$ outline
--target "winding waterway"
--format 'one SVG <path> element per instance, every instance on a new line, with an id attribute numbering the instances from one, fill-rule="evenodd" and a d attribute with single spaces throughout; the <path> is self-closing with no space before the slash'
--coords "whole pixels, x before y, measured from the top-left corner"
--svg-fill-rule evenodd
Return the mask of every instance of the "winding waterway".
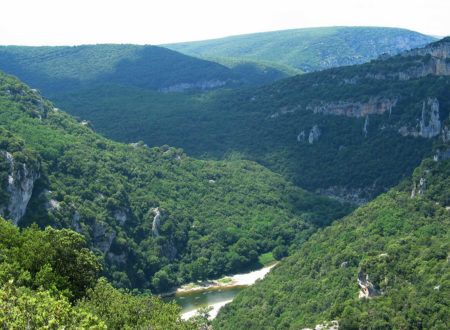
<path id="1" fill-rule="evenodd" d="M 245 288 L 255 283 L 258 279 L 262 279 L 275 265 L 271 265 L 258 270 L 243 274 L 238 274 L 225 278 L 227 281 L 220 280 L 206 283 L 208 284 L 192 286 L 186 286 L 190 288 L 181 288 L 177 290 L 176 294 L 170 297 L 166 297 L 166 300 L 170 301 L 174 301 L 181 306 L 182 309 L 181 316 L 184 320 L 194 316 L 200 308 L 208 307 L 212 308 L 209 314 L 211 319 L 215 318 L 221 307 L 222 307 L 233 300 L 237 294 Z"/>

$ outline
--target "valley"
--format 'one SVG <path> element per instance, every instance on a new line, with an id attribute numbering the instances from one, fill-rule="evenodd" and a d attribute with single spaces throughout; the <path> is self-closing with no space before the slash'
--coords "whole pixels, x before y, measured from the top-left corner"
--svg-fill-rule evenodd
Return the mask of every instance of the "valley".
<path id="1" fill-rule="evenodd" d="M 124 44 L 105 44 L 70 46 L 0 46 L 0 323 L 5 329 L 40 328 L 235 330 L 244 329 L 445 329 L 449 328 L 450 174 L 450 37 L 438 39 L 405 29 L 364 27 L 332 27 L 286 30 L 159 46 Z"/>

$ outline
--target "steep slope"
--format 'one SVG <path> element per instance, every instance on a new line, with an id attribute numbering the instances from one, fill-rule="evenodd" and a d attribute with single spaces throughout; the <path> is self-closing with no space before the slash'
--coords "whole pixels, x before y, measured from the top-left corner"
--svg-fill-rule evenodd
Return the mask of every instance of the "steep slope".
<path id="1" fill-rule="evenodd" d="M 285 66 L 307 72 L 325 69 L 333 67 L 363 63 L 376 58 L 380 55 L 386 53 L 392 55 L 413 48 L 422 46 L 435 40 L 434 38 L 415 32 L 403 29 L 375 27 L 326 27 L 322 28 L 310 28 L 279 31 L 234 36 L 218 39 L 164 45 L 166 47 L 193 56 L 212 59 L 220 62 L 222 58 L 225 64 L 228 58 L 242 60 L 267 62 Z"/>
<path id="2" fill-rule="evenodd" d="M 262 281 L 239 294 L 235 300 L 220 313 L 214 329 L 300 329 L 337 320 L 341 329 L 448 329 L 450 325 L 450 269 L 449 264 L 450 232 L 450 160 L 426 160 L 414 173 L 413 178 L 404 182 L 397 188 L 356 210 L 353 214 L 312 236 L 295 255 L 287 258 Z"/>
<path id="3" fill-rule="evenodd" d="M 161 47 L 151 46 L 123 45 L 114 45 L 89 45 L 69 47 L 36 47 L 4 46 L 0 47 L 0 69 L 7 73 L 21 77 L 25 82 L 40 89 L 45 95 L 76 89 L 81 87 L 107 83 L 139 87 L 156 90 L 181 90 L 191 88 L 207 89 L 225 85 L 238 78 L 231 70 L 219 64 L 190 57 Z"/>
<path id="4" fill-rule="evenodd" d="M 0 217 L 0 323 L 3 329 L 123 329 L 139 328 L 192 330 L 199 329 L 200 324 L 195 320 L 187 322 L 182 321 L 179 315 L 180 308 L 173 304 L 166 304 L 159 298 L 148 295 L 134 295 L 114 288 L 104 279 L 98 279 L 100 267 L 99 259 L 87 248 L 86 243 L 81 235 L 68 229 L 58 230 L 48 227 L 43 231 L 35 226 L 21 230 Z"/>
<path id="5" fill-rule="evenodd" d="M 45 96 L 49 96 L 86 87 L 92 88 L 97 85 L 117 85 L 125 87 L 137 87 L 152 90 L 163 91 L 206 90 L 226 86 L 238 86 L 244 84 L 259 84 L 287 76 L 277 69 L 254 65 L 245 65 L 237 66 L 234 70 L 214 62 L 203 60 L 185 55 L 162 47 L 150 46 L 107 44 L 94 45 L 46 47 L 0 46 L 0 70 L 19 77 L 25 82 L 41 90 Z"/>
<path id="6" fill-rule="evenodd" d="M 103 257 L 106 273 L 116 285 L 145 288 L 161 291 L 181 282 L 214 276 L 255 266 L 259 254 L 270 251 L 277 246 L 299 245 L 319 227 L 348 212 L 348 208 L 330 200 L 316 197 L 291 185 L 281 177 L 254 163 L 238 160 L 223 162 L 194 160 L 186 156 L 181 150 L 166 146 L 149 148 L 142 143 L 126 145 L 110 141 L 93 132 L 86 121 L 77 122 L 45 100 L 37 93 L 13 78 L 0 73 L 0 213 L 22 227 L 35 222 L 42 226 L 49 225 L 59 228 L 71 228 L 82 234 L 97 253 Z"/>
<path id="7" fill-rule="evenodd" d="M 403 177 L 407 177 L 424 157 L 431 154 L 434 141 L 448 138 L 450 101 L 449 38 L 423 48 L 392 57 L 387 56 L 367 64 L 332 69 L 285 79 L 267 87 L 237 91 L 217 91 L 205 94 L 162 95 L 141 90 L 124 95 L 118 91 L 102 88 L 74 93 L 55 101 L 82 118 L 91 120 L 98 131 L 112 138 L 129 142 L 141 139 L 152 145 L 168 144 L 182 148 L 192 155 L 222 158 L 234 152 L 240 153 L 242 157 L 255 160 L 287 177 L 303 188 L 359 203 L 363 203 L 398 183 Z"/>

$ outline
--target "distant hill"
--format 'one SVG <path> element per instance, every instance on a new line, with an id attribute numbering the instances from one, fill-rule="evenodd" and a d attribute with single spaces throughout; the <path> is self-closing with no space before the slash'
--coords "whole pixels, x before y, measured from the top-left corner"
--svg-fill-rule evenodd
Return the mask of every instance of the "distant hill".
<path id="1" fill-rule="evenodd" d="M 321 28 L 306 28 L 232 36 L 224 38 L 163 45 L 166 47 L 189 55 L 206 58 L 225 63 L 232 59 L 271 63 L 307 72 L 345 65 L 361 64 L 375 58 L 384 53 L 393 55 L 406 50 L 422 46 L 437 39 L 432 37 L 404 29 L 377 27 L 323 27 Z"/>
<path id="2" fill-rule="evenodd" d="M 9 74 L 17 76 L 30 85 L 41 90 L 47 96 L 59 93 L 97 85 L 110 84 L 161 91 L 182 91 L 190 89 L 205 90 L 226 86 L 236 86 L 248 84 L 259 84 L 286 76 L 281 71 L 256 65 L 240 65 L 234 70 L 213 62 L 194 58 L 165 48 L 154 46 L 122 45 L 104 44 L 67 47 L 40 47 L 0 46 L 0 69 Z"/>
<path id="3" fill-rule="evenodd" d="M 168 144 L 183 148 L 189 154 L 203 157 L 222 158 L 234 152 L 240 153 L 242 157 L 252 159 L 284 175 L 303 188 L 361 203 L 387 190 L 409 174 L 425 156 L 431 155 L 435 143 L 445 137 L 449 126 L 450 93 L 449 40 L 445 39 L 423 48 L 359 65 L 330 69 L 285 79 L 265 87 L 234 91 L 218 91 L 200 94 L 164 94 L 138 90 L 127 92 L 106 88 L 80 91 L 55 100 L 80 118 L 91 120 L 97 130 L 115 139 L 129 142 L 141 139 L 152 145 Z"/>

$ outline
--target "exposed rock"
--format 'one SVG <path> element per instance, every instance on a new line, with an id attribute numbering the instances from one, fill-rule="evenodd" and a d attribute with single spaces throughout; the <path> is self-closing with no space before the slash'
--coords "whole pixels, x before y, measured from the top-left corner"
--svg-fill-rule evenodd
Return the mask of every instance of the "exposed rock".
<path id="1" fill-rule="evenodd" d="M 430 74 L 437 75 L 450 75 L 450 61 L 448 61 L 450 54 L 450 41 L 447 37 L 445 39 L 431 44 L 425 47 L 408 51 L 402 54 L 402 56 L 429 56 L 428 60 L 422 66 L 414 69 L 411 69 L 404 73 L 404 79 L 409 79 L 413 78 L 422 77 Z"/>
<path id="2" fill-rule="evenodd" d="M 428 98 L 428 100 L 423 102 L 422 113 L 422 117 L 420 123 L 420 136 L 427 138 L 431 138 L 436 136 L 440 134 L 441 130 L 441 123 L 439 113 L 439 101 L 435 98 Z"/>
<path id="3" fill-rule="evenodd" d="M 300 105 L 294 108 L 289 108 L 285 106 L 278 110 L 280 111 L 274 113 L 270 115 L 269 116 L 270 119 L 274 119 L 280 117 L 278 116 L 294 113 L 299 109 L 301 109 Z"/>
<path id="4" fill-rule="evenodd" d="M 418 124 L 416 128 L 410 128 L 403 126 L 397 131 L 403 136 L 410 136 L 428 138 L 432 138 L 440 134 L 442 125 L 440 120 L 439 109 L 439 101 L 435 98 L 429 98 L 425 101 L 423 101 L 421 118 L 418 120 Z"/>
<path id="5" fill-rule="evenodd" d="M 137 148 L 149 148 L 147 147 L 149 146 L 142 141 L 138 141 L 140 142 L 130 143 L 130 144 L 132 147 Z"/>
<path id="6" fill-rule="evenodd" d="M 445 143 L 450 142 L 450 129 L 446 126 L 444 126 L 441 133 L 443 142 Z"/>
<path id="7" fill-rule="evenodd" d="M 152 233 L 154 237 L 160 236 L 159 235 L 159 231 L 161 223 L 161 211 L 159 207 L 156 207 L 151 210 L 154 215 L 153 221 L 152 224 Z"/>
<path id="8" fill-rule="evenodd" d="M 417 195 L 423 195 L 426 189 L 426 179 L 422 177 L 420 179 L 418 184 L 417 185 L 415 181 L 413 184 L 413 188 L 411 194 L 411 198 L 413 198 Z"/>
<path id="9" fill-rule="evenodd" d="M 3 150 L 0 155 L 6 158 L 10 168 L 8 177 L 8 181 L 6 189 L 9 195 L 9 201 L 7 205 L 0 208 L 0 214 L 12 220 L 15 225 L 17 225 L 24 215 L 26 211 L 28 203 L 32 195 L 35 181 L 40 177 L 39 169 L 35 169 L 31 166 L 24 163 L 16 163 L 12 154 Z"/>
<path id="10" fill-rule="evenodd" d="M 128 219 L 127 213 L 125 211 L 121 210 L 118 210 L 114 212 L 114 218 L 118 221 L 120 225 L 123 225 Z"/>
<path id="11" fill-rule="evenodd" d="M 194 83 L 181 83 L 166 87 L 160 89 L 159 91 L 162 92 L 180 92 L 193 89 L 198 90 L 208 90 L 216 88 L 221 87 L 227 84 L 227 82 L 222 80 L 208 80 L 206 81 L 201 81 Z"/>
<path id="12" fill-rule="evenodd" d="M 436 153 L 433 157 L 433 160 L 436 161 L 441 161 L 445 160 L 450 159 L 450 149 L 446 149 L 444 150 L 438 149 Z"/>
<path id="13" fill-rule="evenodd" d="M 313 143 L 318 141 L 320 136 L 321 136 L 321 131 L 318 127 L 317 125 L 314 125 L 312 129 L 311 129 L 309 133 L 308 140 L 309 144 L 313 144 Z"/>
<path id="14" fill-rule="evenodd" d="M 300 142 L 304 142 L 306 139 L 305 131 L 304 130 L 300 132 L 297 137 L 297 141 Z"/>
<path id="15" fill-rule="evenodd" d="M 337 320 L 334 320 L 330 322 L 325 322 L 317 325 L 313 328 L 304 328 L 301 330 L 338 330 L 339 328 L 339 324 Z"/>
<path id="16" fill-rule="evenodd" d="M 369 275 L 364 273 L 361 269 L 358 274 L 358 277 L 357 282 L 360 288 L 359 294 L 359 298 L 361 299 L 366 298 L 366 299 L 374 297 L 379 295 L 380 294 L 378 290 L 376 290 L 372 283 L 369 280 Z"/>
<path id="17" fill-rule="evenodd" d="M 99 222 L 94 225 L 93 232 L 93 237 L 94 245 L 99 249 L 105 254 L 109 251 L 113 241 L 114 240 L 116 236 L 116 232 L 113 230 L 108 231 L 105 227 L 106 225 L 100 222 Z"/>
<path id="18" fill-rule="evenodd" d="M 59 210 L 60 208 L 60 202 L 58 202 L 58 201 L 54 199 L 50 199 L 48 203 L 48 209 L 53 210 Z"/>
<path id="19" fill-rule="evenodd" d="M 327 103 L 322 102 L 318 105 L 310 105 L 306 106 L 306 110 L 316 113 L 339 115 L 351 117 L 362 117 L 367 116 L 370 114 L 382 114 L 386 112 L 392 113 L 392 108 L 398 103 L 396 98 L 391 99 L 385 98 L 371 98 L 369 101 L 365 102 L 340 101 Z"/>
<path id="20" fill-rule="evenodd" d="M 368 188 L 364 189 L 358 188 L 348 188 L 336 186 L 326 188 L 318 189 L 315 192 L 318 194 L 326 196 L 337 200 L 341 202 L 346 202 L 357 205 L 362 205 L 367 203 L 374 195 L 373 188 Z"/>
<path id="21" fill-rule="evenodd" d="M 369 116 L 367 115 L 365 118 L 365 120 L 363 128 L 363 133 L 364 137 L 367 137 L 368 131 L 369 120 Z"/>
<path id="22" fill-rule="evenodd" d="M 211 184 L 214 184 L 216 181 L 212 179 L 211 179 L 207 181 Z"/>
<path id="23" fill-rule="evenodd" d="M 345 261 L 340 264 L 340 268 L 346 268 L 348 266 L 348 262 L 346 261 Z"/>
<path id="24" fill-rule="evenodd" d="M 72 221 L 71 225 L 74 230 L 78 232 L 82 232 L 81 231 L 80 219 L 81 217 L 78 211 L 75 210 L 72 217 Z"/>

